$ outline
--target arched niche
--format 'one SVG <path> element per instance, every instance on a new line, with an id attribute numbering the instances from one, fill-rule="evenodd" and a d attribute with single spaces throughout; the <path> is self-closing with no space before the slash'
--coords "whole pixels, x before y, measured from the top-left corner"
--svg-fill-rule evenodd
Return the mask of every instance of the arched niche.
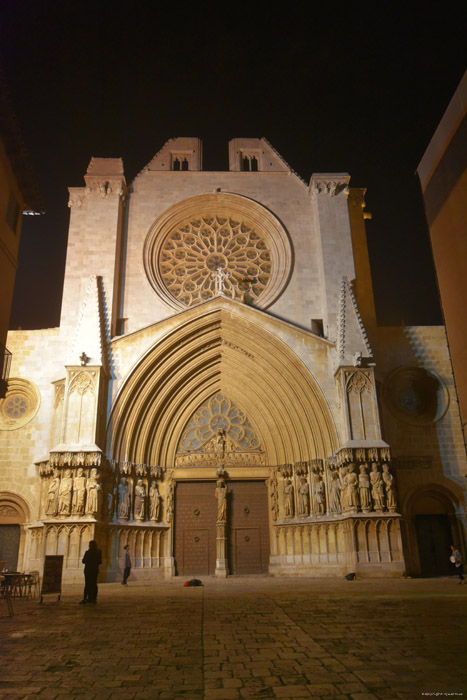
<path id="1" fill-rule="evenodd" d="M 26 536 L 25 523 L 30 522 L 30 509 L 25 499 L 19 495 L 12 492 L 4 491 L 0 491 L 0 560 L 7 561 L 7 567 L 11 570 L 21 570 L 23 566 L 26 542 Z"/>

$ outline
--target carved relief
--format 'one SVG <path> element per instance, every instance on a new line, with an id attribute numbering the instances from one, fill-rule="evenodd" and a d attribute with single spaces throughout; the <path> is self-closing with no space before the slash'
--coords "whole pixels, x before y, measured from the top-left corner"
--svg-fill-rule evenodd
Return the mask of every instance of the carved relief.
<path id="1" fill-rule="evenodd" d="M 299 482 L 298 491 L 298 514 L 302 516 L 309 516 L 309 486 L 306 477 L 301 477 Z"/>
<path id="2" fill-rule="evenodd" d="M 57 501 L 60 484 L 59 472 L 56 470 L 52 479 L 49 484 L 47 493 L 45 511 L 46 515 L 55 516 L 57 513 Z"/>
<path id="3" fill-rule="evenodd" d="M 128 481 L 126 477 L 122 477 L 118 488 L 118 492 L 119 496 L 118 501 L 118 517 L 121 519 L 128 519 L 130 515 L 131 503 L 131 498 L 130 491 L 128 485 Z"/>
<path id="4" fill-rule="evenodd" d="M 292 481 L 290 478 L 286 478 L 284 485 L 284 509 L 286 517 L 294 517 L 294 489 Z"/>
<path id="5" fill-rule="evenodd" d="M 168 523 L 172 522 L 174 511 L 174 487 L 173 470 L 169 470 L 168 475 L 166 489 L 166 522 Z"/>
<path id="6" fill-rule="evenodd" d="M 264 464 L 264 457 L 257 437 L 254 430 L 243 411 L 236 406 L 232 401 L 222 394 L 219 393 L 209 399 L 196 411 L 183 432 L 179 445 L 176 460 L 176 466 L 203 464 L 208 465 L 214 465 L 223 462 L 227 464 Z"/>
<path id="7" fill-rule="evenodd" d="M 135 489 L 134 508 L 134 515 L 135 519 L 141 521 L 145 520 L 146 502 L 146 488 L 144 484 L 142 479 L 140 477 L 137 482 Z"/>

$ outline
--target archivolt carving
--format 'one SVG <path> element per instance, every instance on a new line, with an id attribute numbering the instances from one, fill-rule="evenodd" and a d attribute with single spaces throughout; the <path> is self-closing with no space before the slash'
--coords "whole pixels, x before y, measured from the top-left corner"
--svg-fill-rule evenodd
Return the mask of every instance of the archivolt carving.
<path id="1" fill-rule="evenodd" d="M 215 275 L 220 271 L 222 278 L 222 293 L 231 298 L 251 303 L 263 308 L 269 305 L 282 290 L 290 271 L 291 259 L 290 244 L 286 233 L 279 221 L 263 207 L 252 201 L 235 195 L 217 194 L 191 198 L 171 208 L 155 222 L 147 237 L 144 253 L 144 264 L 147 276 L 154 289 L 172 308 L 187 308 L 217 295 L 219 282 Z"/>

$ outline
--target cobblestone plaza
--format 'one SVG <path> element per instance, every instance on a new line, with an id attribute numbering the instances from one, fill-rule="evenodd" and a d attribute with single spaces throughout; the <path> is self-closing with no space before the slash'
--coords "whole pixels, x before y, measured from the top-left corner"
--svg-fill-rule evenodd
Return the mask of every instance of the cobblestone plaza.
<path id="1" fill-rule="evenodd" d="M 65 586 L 60 603 L 52 595 L 39 602 L 14 600 L 15 615 L 9 619 L 5 603 L 0 608 L 2 655 L 0 678 L 0 699 L 32 698 L 54 700 L 148 699 L 161 700 L 234 700 L 244 698 L 330 698 L 334 700 L 413 699 L 430 697 L 461 697 L 467 690 L 465 627 L 467 615 L 467 587 L 456 585 L 455 578 L 372 580 L 243 578 L 237 577 L 221 581 L 207 577 L 202 588 L 184 588 L 181 578 L 150 585 L 135 583 L 124 588 L 118 583 L 101 584 L 97 605 L 78 605 L 83 590 L 76 584 Z"/>

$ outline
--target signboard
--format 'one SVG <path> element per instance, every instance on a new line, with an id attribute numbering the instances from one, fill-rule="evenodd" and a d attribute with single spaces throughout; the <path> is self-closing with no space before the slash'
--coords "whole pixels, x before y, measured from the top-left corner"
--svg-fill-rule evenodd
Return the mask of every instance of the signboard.
<path id="1" fill-rule="evenodd" d="M 45 555 L 42 583 L 40 601 L 42 604 L 42 596 L 48 594 L 58 594 L 58 600 L 60 600 L 62 579 L 63 559 L 63 555 Z"/>

